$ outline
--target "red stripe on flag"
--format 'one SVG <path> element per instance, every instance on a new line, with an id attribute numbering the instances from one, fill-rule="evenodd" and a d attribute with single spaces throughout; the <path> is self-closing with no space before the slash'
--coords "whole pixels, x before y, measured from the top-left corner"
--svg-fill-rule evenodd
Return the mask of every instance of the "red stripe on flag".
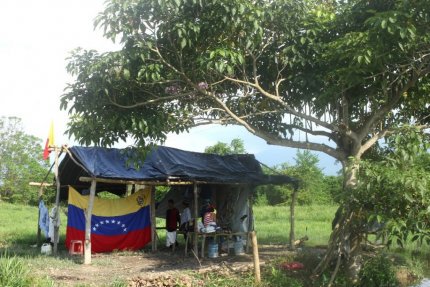
<path id="1" fill-rule="evenodd" d="M 46 141 L 45 146 L 43 153 L 43 158 L 44 160 L 48 159 L 50 153 L 49 146 L 49 137 Z"/>
<path id="2" fill-rule="evenodd" d="M 151 227 L 149 226 L 142 229 L 129 232 L 130 233 L 125 234 L 110 236 L 103 235 L 91 234 L 91 245 L 92 253 L 110 252 L 114 250 L 137 250 L 142 248 L 151 241 Z M 66 236 L 66 247 L 70 250 L 70 244 L 71 240 L 81 240 L 84 244 L 85 240 L 85 232 L 72 227 L 68 226 Z"/>

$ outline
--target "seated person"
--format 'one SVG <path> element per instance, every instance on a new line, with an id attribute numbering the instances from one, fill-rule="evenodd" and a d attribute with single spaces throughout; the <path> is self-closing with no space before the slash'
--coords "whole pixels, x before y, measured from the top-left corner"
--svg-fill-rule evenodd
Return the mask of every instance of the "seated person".
<path id="1" fill-rule="evenodd" d="M 199 231 L 205 233 L 209 233 L 214 232 L 218 229 L 216 222 L 216 216 L 215 209 L 211 204 L 206 210 L 206 211 L 203 217 L 203 224 L 199 226 Z"/>

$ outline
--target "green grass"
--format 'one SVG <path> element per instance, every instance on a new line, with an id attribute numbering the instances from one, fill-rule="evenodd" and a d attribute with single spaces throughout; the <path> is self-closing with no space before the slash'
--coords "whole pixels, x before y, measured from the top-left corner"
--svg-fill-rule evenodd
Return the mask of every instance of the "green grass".
<path id="1" fill-rule="evenodd" d="M 61 220 L 59 252 L 58 257 L 40 255 L 40 248 L 32 247 L 36 242 L 38 211 L 37 207 L 10 204 L 0 201 L 0 258 L 1 268 L 8 274 L 16 274 L 7 277 L 22 283 L 10 284 L 12 286 L 53 286 L 49 278 L 34 278 L 31 270 L 37 270 L 47 266 L 56 266 L 56 268 L 65 268 L 72 269 L 81 267 L 81 262 L 69 256 L 64 246 L 65 232 L 67 221 L 66 216 L 61 212 Z M 338 207 L 333 205 L 313 205 L 311 206 L 296 206 L 295 223 L 295 229 L 296 239 L 307 235 L 309 239 L 305 246 L 326 245 L 331 231 L 331 222 Z M 288 244 L 290 227 L 290 211 L 288 206 L 254 206 L 255 227 L 259 244 Z M 422 274 L 429 276 L 430 272 L 429 257 L 430 249 L 428 245 L 419 246 L 415 243 L 408 243 L 403 250 L 393 245 L 390 253 L 402 258 L 404 265 L 413 268 L 422 269 Z M 271 279 L 262 286 L 300 286 L 299 281 L 288 281 L 283 274 L 266 274 Z M 221 284 L 220 286 L 234 286 L 238 282 L 252 282 L 252 273 L 242 277 L 234 278 L 224 278 L 220 277 L 206 278 Z M 165 237 L 163 229 L 158 231 L 160 241 L 159 246 L 164 246 Z M 112 286 L 125 286 L 126 282 L 118 279 L 112 282 Z M 157 219 L 157 226 L 164 226 L 164 219 Z M 95 258 L 94 265 L 104 265 L 110 262 L 99 262 Z M 274 273 L 279 272 L 268 268 L 265 272 Z M 291 282 L 286 285 L 286 281 Z"/>
<path id="2" fill-rule="evenodd" d="M 311 246 L 328 244 L 327 243 L 331 230 L 331 222 L 338 207 L 333 205 L 312 205 L 310 206 L 296 206 L 295 211 L 295 235 L 296 239 L 300 238 L 306 235 L 310 238 L 306 245 Z M 254 206 L 255 229 L 257 233 L 259 243 L 266 244 L 288 244 L 290 228 L 290 210 L 289 206 Z"/>

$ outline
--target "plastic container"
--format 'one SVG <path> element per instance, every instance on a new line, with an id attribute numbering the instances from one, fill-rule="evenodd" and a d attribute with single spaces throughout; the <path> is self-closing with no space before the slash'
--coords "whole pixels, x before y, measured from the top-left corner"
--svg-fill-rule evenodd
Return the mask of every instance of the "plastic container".
<path id="1" fill-rule="evenodd" d="M 50 255 L 52 252 L 52 248 L 51 244 L 47 243 L 44 243 L 41 247 L 41 253 L 43 254 Z"/>
<path id="2" fill-rule="evenodd" d="M 217 258 L 219 256 L 218 253 L 218 243 L 214 242 L 209 242 L 208 245 L 208 257 L 211 258 Z"/>
<path id="3" fill-rule="evenodd" d="M 243 255 L 244 253 L 244 249 L 242 240 L 239 240 L 234 242 L 234 254 L 237 255 Z"/>

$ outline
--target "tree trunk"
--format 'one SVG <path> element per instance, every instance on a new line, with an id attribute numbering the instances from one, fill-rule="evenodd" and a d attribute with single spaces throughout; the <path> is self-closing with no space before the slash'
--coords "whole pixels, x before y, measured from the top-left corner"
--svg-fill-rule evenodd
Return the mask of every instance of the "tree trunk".
<path id="1" fill-rule="evenodd" d="M 314 271 L 314 275 L 320 275 L 329 269 L 333 269 L 335 262 L 343 262 L 343 266 L 346 270 L 349 278 L 352 282 L 358 281 L 358 274 L 361 268 L 362 263 L 361 254 L 361 245 L 363 238 L 363 230 L 364 222 L 361 213 L 361 209 L 351 204 L 352 202 L 347 201 L 339 209 L 333 223 L 333 230 L 329 240 L 327 250 L 323 258 Z M 358 164 L 354 162 L 349 162 L 346 166 L 345 171 L 344 192 L 352 194 L 357 183 Z M 338 268 L 334 268 L 332 279 L 335 278 Z M 339 256 L 341 260 L 338 260 Z"/>

